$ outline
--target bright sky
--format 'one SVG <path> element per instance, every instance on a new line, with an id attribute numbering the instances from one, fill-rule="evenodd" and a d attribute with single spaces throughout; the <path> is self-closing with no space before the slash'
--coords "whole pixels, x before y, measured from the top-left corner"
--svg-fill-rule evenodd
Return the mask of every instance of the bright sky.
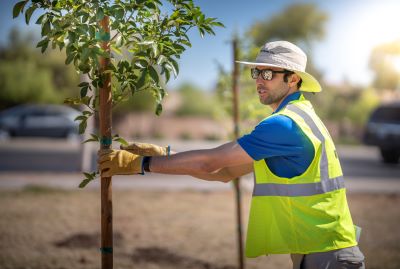
<path id="1" fill-rule="evenodd" d="M 225 24 L 226 28 L 216 29 L 217 36 L 207 36 L 202 39 L 195 30 L 190 35 L 193 47 L 186 51 L 180 60 L 180 73 L 178 78 L 170 83 L 171 88 L 185 81 L 190 81 L 205 89 L 211 89 L 215 83 L 217 74 L 217 62 L 221 64 L 230 70 L 232 65 L 232 53 L 229 41 L 235 30 L 242 34 L 251 26 L 254 21 L 270 17 L 279 12 L 292 3 L 305 2 L 315 3 L 320 9 L 327 12 L 330 18 L 326 26 L 326 35 L 324 40 L 315 44 L 313 54 L 316 64 L 324 73 L 325 79 L 330 82 L 339 83 L 345 78 L 354 83 L 364 85 L 368 84 L 372 78 L 372 74 L 368 68 L 368 59 L 372 48 L 379 44 L 400 39 L 400 31 L 398 27 L 400 23 L 400 1 L 396 0 L 337 0 L 333 1 L 315 0 L 305 0 L 301 1 L 289 0 L 254 0 L 250 1 L 236 0 L 193 0 L 196 4 L 200 6 L 207 16 L 216 17 Z M 12 7 L 16 0 L 2 1 L 0 5 L 0 42 L 7 40 L 8 32 L 12 25 L 17 25 L 29 31 L 38 28 L 32 23 L 27 27 L 22 17 L 12 21 Z"/>

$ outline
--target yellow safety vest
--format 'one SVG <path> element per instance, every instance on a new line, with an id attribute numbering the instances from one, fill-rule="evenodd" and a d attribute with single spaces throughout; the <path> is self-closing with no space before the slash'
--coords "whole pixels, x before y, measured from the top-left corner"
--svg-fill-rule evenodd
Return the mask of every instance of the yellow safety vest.
<path id="1" fill-rule="evenodd" d="M 307 170 L 301 175 L 291 178 L 280 177 L 272 173 L 264 159 L 254 162 L 255 184 L 251 204 L 247 235 L 246 252 L 246 257 L 255 257 L 267 254 L 276 254 L 293 253 L 306 254 L 316 252 L 323 252 L 357 245 L 355 228 L 352 221 L 346 198 L 346 191 L 344 185 L 343 174 L 334 144 L 326 128 L 315 112 L 310 102 L 302 96 L 299 100 L 292 101 L 283 109 L 279 112 L 270 116 L 284 115 L 296 122 L 301 129 L 313 144 L 315 155 Z"/>

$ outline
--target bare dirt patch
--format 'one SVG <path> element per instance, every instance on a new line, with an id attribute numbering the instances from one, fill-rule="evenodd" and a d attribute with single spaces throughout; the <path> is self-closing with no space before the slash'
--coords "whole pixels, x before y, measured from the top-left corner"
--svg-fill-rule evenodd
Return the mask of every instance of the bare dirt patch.
<path id="1" fill-rule="evenodd" d="M 177 254 L 167 249 L 158 247 L 150 247 L 146 248 L 137 248 L 132 256 L 133 261 L 136 263 L 153 263 L 164 266 L 175 266 L 176 268 L 191 269 L 189 268 L 210 269 L 234 269 L 238 267 L 226 265 L 224 266 L 219 266 L 206 261 L 195 258 Z"/>
<path id="2" fill-rule="evenodd" d="M 228 269 L 237 267 L 234 200 L 234 194 L 229 191 L 207 192 L 181 191 L 113 191 L 114 241 L 114 268 L 130 268 L 153 269 L 157 268 L 210 269 Z M 8 269 L 27 268 L 35 269 L 88 268 L 100 268 L 100 192 L 86 190 L 62 191 L 31 188 L 23 191 L 0 191 L 0 268 Z M 379 194 L 350 194 L 348 198 L 354 222 L 363 228 L 360 246 L 366 257 L 367 268 L 372 269 L 384 268 L 389 269 L 400 268 L 400 196 Z M 266 257 L 246 260 L 247 267 L 254 269 L 291 268 L 291 263 L 288 255 L 273 255 Z M 247 222 L 250 193 L 243 193 L 243 208 L 244 222 Z"/>
<path id="3" fill-rule="evenodd" d="M 61 240 L 54 242 L 54 245 L 58 247 L 65 248 L 84 248 L 88 249 L 98 247 L 100 244 L 101 237 L 100 233 L 91 234 L 85 233 L 78 233 L 67 237 Z M 113 242 L 115 246 L 120 246 L 122 243 L 123 238 L 122 234 L 118 232 L 114 232 L 113 235 Z"/>

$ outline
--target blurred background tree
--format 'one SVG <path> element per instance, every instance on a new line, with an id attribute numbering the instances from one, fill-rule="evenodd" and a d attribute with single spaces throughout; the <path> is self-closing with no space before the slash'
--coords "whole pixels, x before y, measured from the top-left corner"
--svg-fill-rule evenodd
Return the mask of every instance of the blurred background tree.
<path id="1" fill-rule="evenodd" d="M 373 86 L 379 89 L 387 89 L 394 90 L 399 88 L 400 84 L 399 75 L 400 77 L 400 41 L 398 41 L 382 44 L 374 48 L 370 56 L 369 65 L 370 69 L 374 72 L 374 77 Z"/>
<path id="2" fill-rule="evenodd" d="M 180 86 L 177 90 L 181 99 L 181 102 L 175 113 L 178 116 L 202 116 L 212 118 L 214 115 L 214 110 L 218 105 L 215 99 L 211 93 L 207 92 L 196 86 L 190 83 L 186 82 Z"/>
<path id="3" fill-rule="evenodd" d="M 20 104 L 27 103 L 62 103 L 67 96 L 76 95 L 79 89 L 75 86 L 79 83 L 79 77 L 73 68 L 64 64 L 64 57 L 63 53 L 56 50 L 52 50 L 42 55 L 39 50 L 34 48 L 35 38 L 32 34 L 22 35 L 18 28 L 14 28 L 10 31 L 8 43 L 4 46 L 0 47 L 0 109 L 3 109 Z"/>
<path id="4" fill-rule="evenodd" d="M 312 60 L 312 50 L 314 42 L 322 40 L 325 36 L 325 27 L 329 17 L 328 14 L 318 8 L 315 4 L 309 3 L 298 3 L 289 6 L 281 12 L 270 18 L 258 21 L 255 22 L 247 32 L 246 37 L 249 37 L 251 41 L 250 49 L 247 54 L 248 59 L 255 59 L 260 47 L 264 45 L 266 41 L 282 40 L 286 40 L 300 46 L 306 53 L 308 57 L 307 66 L 307 71 L 313 74 L 317 79 L 321 79 L 321 73 L 315 66 Z"/>

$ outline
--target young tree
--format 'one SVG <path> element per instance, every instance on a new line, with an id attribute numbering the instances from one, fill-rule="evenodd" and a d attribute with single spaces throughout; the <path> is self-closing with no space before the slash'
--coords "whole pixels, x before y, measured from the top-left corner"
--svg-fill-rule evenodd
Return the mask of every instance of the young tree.
<path id="1" fill-rule="evenodd" d="M 86 75 L 90 78 L 90 82 L 80 82 L 80 97 L 66 99 L 66 103 L 83 104 L 88 108 L 75 120 L 80 121 L 80 134 L 85 131 L 88 118 L 99 112 L 101 134 L 91 134 L 92 138 L 87 141 L 99 141 L 102 148 L 110 148 L 112 140 L 127 143 L 116 135 L 111 138 L 111 108 L 118 103 L 126 100 L 141 91 L 151 91 L 156 100 L 156 115 L 160 114 L 162 110 L 161 102 L 165 95 L 164 81 L 168 82 L 171 75 L 177 76 L 179 71 L 177 60 L 187 47 L 191 46 L 187 31 L 196 27 L 202 37 L 205 33 L 214 34 L 213 26 L 224 26 L 214 18 L 207 18 L 198 7 L 193 4 L 192 0 L 170 0 L 162 2 L 158 0 L 88 0 L 84 1 L 64 0 L 25 0 L 17 3 L 13 9 L 13 18 L 24 12 L 27 25 L 36 9 L 42 13 L 36 22 L 41 25 L 42 40 L 36 45 L 44 52 L 49 45 L 53 48 L 65 49 L 66 53 L 65 63 L 74 65 L 78 73 Z M 101 178 L 102 235 L 101 245 L 102 257 L 102 268 L 113 268 L 112 251 L 112 219 L 111 178 Z M 86 179 L 79 185 L 82 187 L 95 178 L 97 173 L 85 173 Z"/>
<path id="2" fill-rule="evenodd" d="M 117 0 L 113 1 L 105 0 L 78 1 L 64 0 L 26 0 L 18 2 L 14 7 L 13 12 L 14 18 L 23 12 L 28 25 L 33 13 L 38 10 L 41 14 L 35 23 L 41 25 L 42 40 L 36 45 L 43 53 L 50 46 L 61 50 L 65 48 L 66 56 L 65 64 L 73 64 L 78 73 L 88 75 L 91 81 L 79 83 L 80 91 L 80 96 L 66 99 L 66 103 L 78 105 L 83 103 L 87 108 L 77 119 L 80 123 L 80 134 L 85 131 L 87 119 L 99 111 L 99 89 L 104 87 L 105 77 L 109 75 L 111 79 L 112 102 L 113 106 L 132 97 L 140 91 L 151 91 L 156 101 L 156 115 L 160 114 L 162 110 L 162 101 L 166 93 L 165 85 L 173 74 L 176 78 L 179 72 L 178 60 L 180 56 L 191 45 L 187 32 L 196 27 L 202 37 L 207 34 L 214 34 L 213 26 L 224 26 L 214 18 L 208 18 L 204 15 L 199 7 L 194 5 L 192 0 L 169 0 L 163 3 L 159 0 Z M 109 33 L 100 27 L 100 23 L 105 17 L 109 18 Z M 106 42 L 110 48 L 110 52 L 101 47 L 101 42 Z M 107 66 L 101 67 L 100 57 L 107 59 Z M 96 134 L 92 134 L 92 140 L 101 142 L 101 138 Z M 125 142 L 115 135 L 114 140 Z"/>

